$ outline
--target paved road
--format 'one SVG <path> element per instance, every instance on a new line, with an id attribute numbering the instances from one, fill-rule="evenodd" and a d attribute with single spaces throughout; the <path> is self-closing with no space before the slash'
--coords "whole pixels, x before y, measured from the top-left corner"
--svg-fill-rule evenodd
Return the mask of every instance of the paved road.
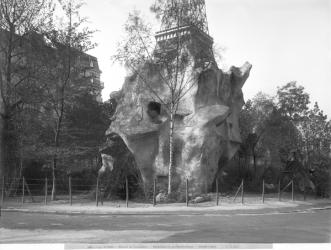
<path id="1" fill-rule="evenodd" d="M 78 215 L 74 216 L 50 214 L 35 214 L 11 212 L 3 212 L 0 221 L 0 243 L 86 243 L 90 244 L 125 243 L 309 243 L 318 243 L 331 242 L 331 231 L 330 227 L 331 221 L 331 210 L 323 210 L 319 211 L 308 211 L 303 213 L 263 214 L 247 215 L 243 214 L 229 215 L 224 214 L 186 215 L 112 215 L 105 216 L 88 215 Z"/>

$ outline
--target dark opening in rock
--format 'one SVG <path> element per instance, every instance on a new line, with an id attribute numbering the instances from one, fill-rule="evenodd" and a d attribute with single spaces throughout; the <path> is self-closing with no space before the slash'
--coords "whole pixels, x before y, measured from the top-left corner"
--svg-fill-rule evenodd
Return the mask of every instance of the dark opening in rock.
<path id="1" fill-rule="evenodd" d="M 107 197 L 117 199 L 115 198 L 126 199 L 126 179 L 128 180 L 129 198 L 135 198 L 139 197 L 143 195 L 142 179 L 140 171 L 137 167 L 134 156 L 133 155 L 128 148 L 121 136 L 115 133 L 113 133 L 107 136 L 107 141 L 103 148 L 100 151 L 101 153 L 110 155 L 114 160 L 113 167 L 112 171 L 105 172 L 102 176 L 101 184 L 105 191 L 105 196 Z"/>
<path id="2" fill-rule="evenodd" d="M 148 105 L 148 110 L 147 112 L 150 117 L 151 118 L 153 119 L 157 117 L 161 114 L 161 104 L 156 102 L 150 102 Z"/>

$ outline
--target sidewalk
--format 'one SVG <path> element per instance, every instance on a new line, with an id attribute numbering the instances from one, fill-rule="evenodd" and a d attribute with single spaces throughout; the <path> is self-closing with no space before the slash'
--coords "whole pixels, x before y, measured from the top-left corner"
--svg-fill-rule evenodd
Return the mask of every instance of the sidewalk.
<path id="1" fill-rule="evenodd" d="M 97 208 L 95 202 L 75 202 L 72 206 L 66 201 L 59 201 L 50 203 L 46 205 L 38 203 L 28 203 L 22 204 L 8 202 L 1 210 L 5 212 L 45 213 L 56 214 L 83 215 L 145 215 L 170 214 L 174 215 L 179 214 L 206 214 L 210 213 L 215 214 L 248 214 L 281 213 L 299 212 L 323 209 L 331 209 L 331 199 L 323 199 L 303 201 L 288 201 L 290 200 L 279 201 L 275 199 L 269 199 L 271 200 L 266 200 L 264 204 L 260 203 L 250 203 L 249 201 L 243 204 L 230 202 L 221 202 L 218 207 L 214 201 L 196 204 L 190 204 L 187 208 L 185 203 L 161 204 L 156 205 L 154 208 L 152 204 L 130 202 L 127 209 L 125 202 L 113 202 L 105 201 L 103 207 L 100 203 Z"/>

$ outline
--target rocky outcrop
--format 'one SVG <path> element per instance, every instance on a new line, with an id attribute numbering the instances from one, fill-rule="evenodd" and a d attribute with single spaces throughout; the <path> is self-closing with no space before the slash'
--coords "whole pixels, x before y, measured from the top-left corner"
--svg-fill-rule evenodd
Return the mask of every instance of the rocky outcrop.
<path id="1" fill-rule="evenodd" d="M 226 73 L 214 66 L 210 67 L 197 74 L 193 87 L 189 90 L 180 104 L 175 119 L 175 134 L 174 138 L 175 146 L 175 166 L 173 182 L 173 190 L 182 190 L 185 186 L 186 177 L 190 182 L 190 195 L 205 193 L 209 190 L 220 168 L 227 160 L 232 158 L 238 149 L 241 142 L 238 120 L 239 113 L 244 103 L 242 88 L 249 75 L 252 66 L 246 62 L 241 68 L 233 67 Z M 161 98 L 166 99 L 168 94 L 167 87 L 163 85 L 156 70 L 150 65 L 145 65 L 140 71 L 148 78 L 149 86 L 136 75 L 127 77 L 121 91 L 112 94 L 111 96 L 118 105 L 107 133 L 109 135 L 117 135 L 122 138 L 127 147 L 134 157 L 137 167 L 141 174 L 144 183 L 147 187 L 152 184 L 154 178 L 158 178 L 158 183 L 167 183 L 169 156 L 169 114 L 153 93 L 154 90 Z M 117 147 L 108 149 L 108 154 L 112 155 L 112 159 L 118 157 L 118 151 Z M 108 157 L 103 157 L 106 162 Z M 103 152 L 107 155 L 107 149 Z"/>

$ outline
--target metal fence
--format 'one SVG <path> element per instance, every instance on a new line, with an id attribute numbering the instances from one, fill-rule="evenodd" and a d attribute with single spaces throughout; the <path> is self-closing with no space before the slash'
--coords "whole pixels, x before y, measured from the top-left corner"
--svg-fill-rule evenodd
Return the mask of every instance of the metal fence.
<path id="1" fill-rule="evenodd" d="M 21 178 L 7 179 L 3 178 L 1 186 L 1 204 L 4 205 L 6 201 L 10 201 L 12 203 L 19 202 L 23 204 L 26 203 L 42 203 L 47 204 L 51 199 L 53 183 L 52 179 L 45 178 L 43 179 L 27 179 L 23 177 Z M 83 183 L 82 179 L 67 177 L 69 178 L 64 178 L 56 179 L 55 185 L 56 191 L 56 196 L 58 200 L 67 200 L 71 204 L 75 199 L 80 200 L 91 200 L 92 196 L 96 196 L 92 193 L 97 189 L 97 182 L 89 184 Z"/>
<path id="2" fill-rule="evenodd" d="M 209 195 L 210 199 L 208 205 L 219 206 L 226 203 L 258 204 L 263 203 L 269 200 L 287 201 L 302 200 L 306 200 L 306 191 L 300 192 L 294 190 L 294 179 L 284 185 L 280 182 L 276 185 L 271 186 L 263 180 L 260 193 L 254 192 L 255 193 L 246 192 L 246 184 L 243 179 L 238 187 L 229 192 L 223 192 L 221 185 L 217 180 L 215 184 L 215 192 Z M 6 203 L 11 204 L 19 204 L 23 205 L 28 203 L 48 205 L 51 201 L 51 196 L 53 184 L 51 179 L 26 179 L 24 177 L 17 179 L 3 179 L 1 183 L 1 205 L 3 208 Z M 56 190 L 56 198 L 63 203 L 71 205 L 75 203 L 88 203 L 95 202 L 96 206 L 102 205 L 105 201 L 105 191 L 104 186 L 100 185 L 100 181 L 98 177 L 87 184 L 85 180 L 69 177 L 67 178 L 57 179 L 55 184 Z M 185 203 L 187 207 L 196 202 L 189 196 L 190 192 L 190 182 L 187 178 L 185 185 Z M 156 197 L 159 191 L 158 183 L 154 179 L 152 194 L 152 198 L 148 202 L 154 206 L 158 205 Z M 125 194 L 125 202 L 127 208 L 129 205 L 129 187 L 128 178 L 126 178 L 123 190 Z"/>

